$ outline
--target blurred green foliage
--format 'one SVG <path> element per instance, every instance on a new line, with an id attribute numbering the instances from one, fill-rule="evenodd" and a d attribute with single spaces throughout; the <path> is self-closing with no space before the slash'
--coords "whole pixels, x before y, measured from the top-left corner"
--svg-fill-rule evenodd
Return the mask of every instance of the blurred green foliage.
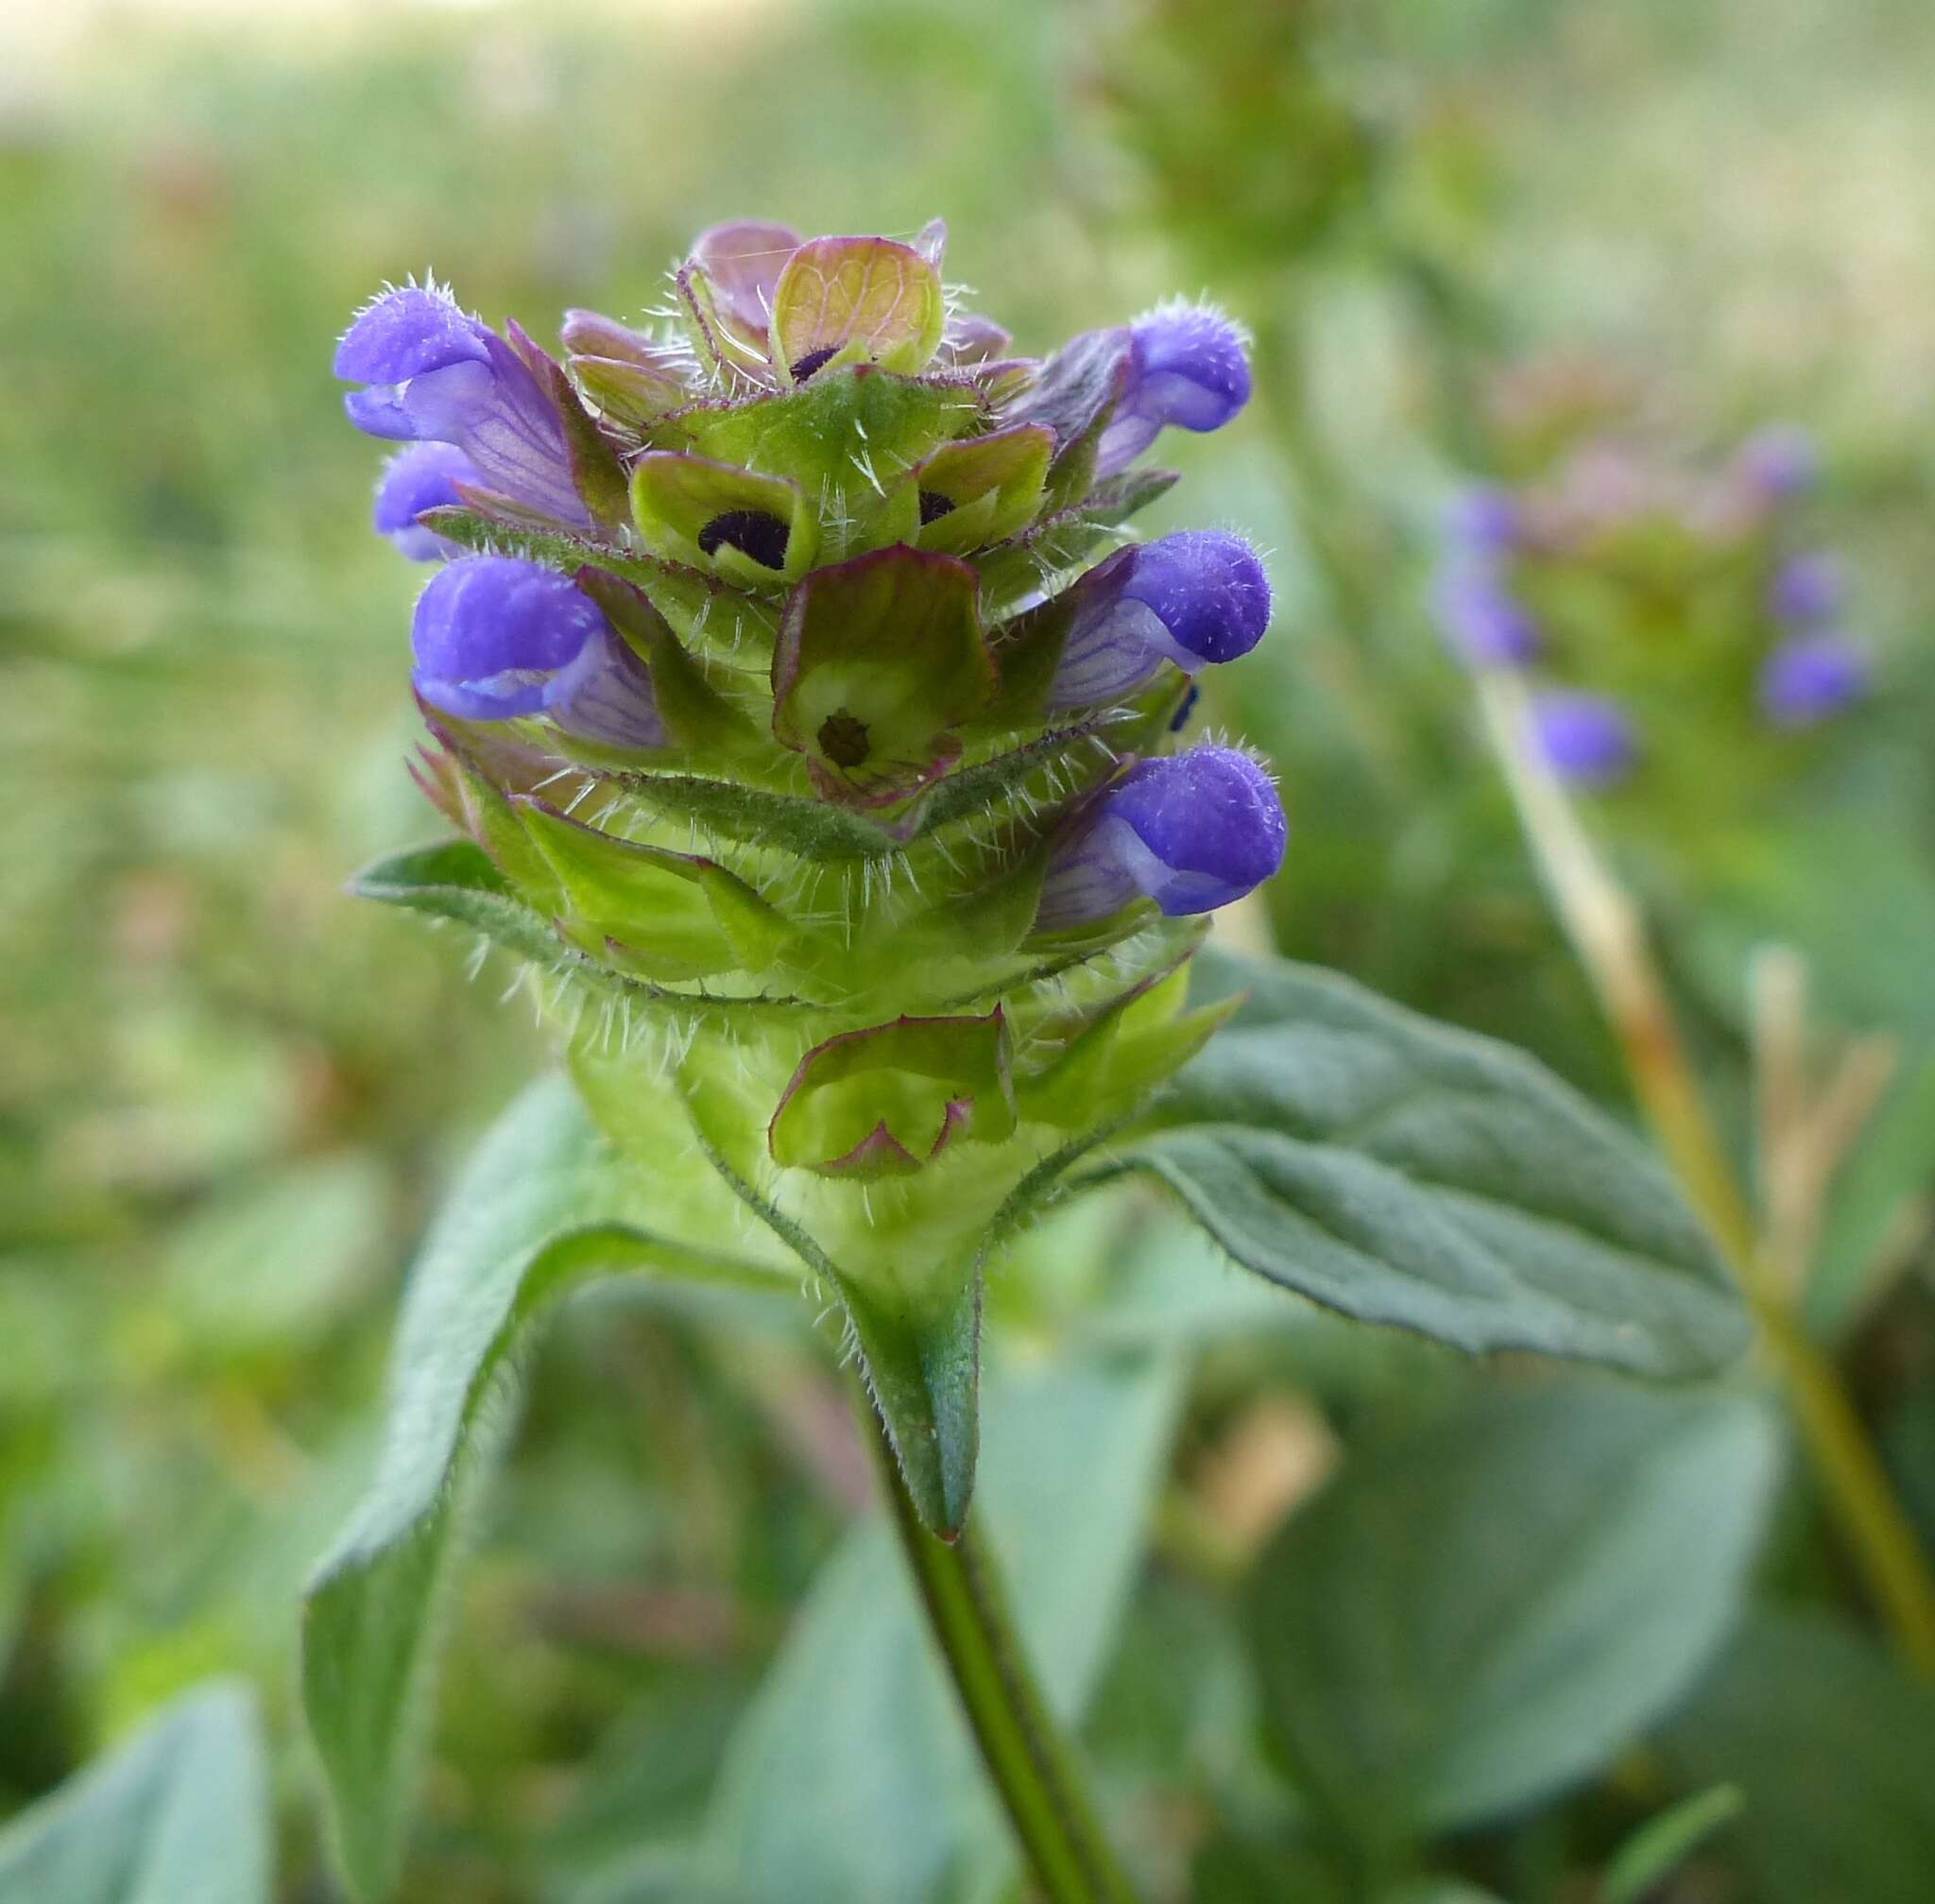
<path id="1" fill-rule="evenodd" d="M 266 1706 L 285 1899 L 330 1896 L 291 1698 L 299 1584 L 362 1483 L 402 1267 L 455 1158 L 541 1056 L 526 1013 L 458 942 L 340 896 L 362 859 L 437 829 L 404 778 L 403 627 L 417 575 L 366 528 L 373 447 L 344 425 L 326 365 L 346 315 L 382 281 L 432 266 L 469 302 L 548 334 L 567 302 L 636 314 L 693 229 L 744 212 L 826 231 L 953 226 L 949 264 L 1029 347 L 1205 286 L 1257 331 L 1260 397 L 1213 465 L 1186 441 L 1174 521 L 1227 520 L 1271 548 L 1279 626 L 1208 712 L 1277 757 L 1294 837 L 1269 915 L 1280 946 L 1535 1050 L 1612 1104 L 1624 1102 L 1612 1053 L 1540 899 L 1425 601 L 1438 508 L 1460 476 L 1501 465 L 1524 378 L 1627 379 L 1690 440 L 1723 443 L 1770 413 L 1806 420 L 1827 446 L 1824 513 L 1883 664 L 1883 703 L 1799 800 L 1763 801 L 1720 746 L 1709 771 L 1739 809 L 1695 839 L 1615 823 L 1745 1148 L 1748 955 L 1772 935 L 1806 952 L 1827 1025 L 1893 1038 L 1899 1082 L 1828 1215 L 1817 1299 L 1925 1521 L 1935 1495 L 1935 1307 L 1916 1207 L 1935 1163 L 1935 784 L 1928 310 L 1935 288 L 1935 126 L 1924 99 L 1935 17 L 1906 0 L 1322 5 L 749 0 L 724 7 L 271 9 L 231 22 L 122 14 L 24 50 L 0 112 L 0 1814 L 44 1793 L 172 1696 L 214 1673 L 249 1679 Z M 740 1711 L 865 1489 L 822 1345 L 790 1326 L 723 1331 L 688 1308 L 609 1296 L 567 1312 L 522 1394 L 521 1433 L 456 1607 L 412 1900 L 502 1904 L 695 1895 L 657 1849 L 697 1832 L 722 1760 L 732 1791 L 759 1785 Z M 1104 1791 L 1156 1896 L 1354 1895 L 1273 1757 L 1228 1581 L 1344 1447 L 1466 1402 L 1473 1372 L 1441 1351 L 1291 1312 L 1129 1209 L 1064 1217 L 991 1295 L 1013 1337 L 1142 1355 L 1159 1339 L 1197 1350 L 1155 1535 L 1088 1728 Z M 1464 1830 L 1443 1859 L 1505 1896 L 1591 1896 L 1583 1877 L 1669 1798 L 1744 1777 L 1747 1811 L 1694 1852 L 1695 1898 L 1801 1899 L 1791 1870 L 1870 1829 L 1852 1736 L 1847 1793 L 1788 1805 L 1835 1687 L 1918 1752 L 1929 1715 L 1850 1626 L 1859 1607 L 1801 1484 L 1776 1516 L 1762 1570 L 1772 1598 L 1817 1602 L 1806 1623 L 1754 1626 L 1680 1724 L 1540 1817 Z M 1929 1843 L 1927 1815 L 1881 1765 L 1867 1904 Z M 880 1558 L 848 1545 L 758 1722 L 827 1660 L 825 1605 Z"/>

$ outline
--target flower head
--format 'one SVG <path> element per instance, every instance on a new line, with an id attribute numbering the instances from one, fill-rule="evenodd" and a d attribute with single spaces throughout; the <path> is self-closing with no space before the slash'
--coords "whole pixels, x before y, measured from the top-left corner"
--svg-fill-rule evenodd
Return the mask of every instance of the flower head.
<path id="1" fill-rule="evenodd" d="M 1773 650 L 1763 665 L 1759 680 L 1759 699 L 1764 713 L 1776 727 L 1805 727 L 1841 712 L 1866 694 L 1872 675 L 1866 653 L 1845 637 L 1832 632 L 1805 632 L 1794 635 Z"/>
<path id="2" fill-rule="evenodd" d="M 1052 711 L 1115 698 L 1145 682 L 1165 660 L 1192 675 L 1205 665 L 1237 659 L 1257 645 L 1270 622 L 1271 599 L 1267 579 L 1255 552 L 1238 537 L 1212 531 L 1183 531 L 1122 549 L 1092 570 L 1071 592 L 1072 616 L 1046 704 Z"/>
<path id="3" fill-rule="evenodd" d="M 1216 429 L 1248 398 L 1250 375 L 1236 329 L 1207 311 L 1175 306 L 1029 357 L 942 284 L 940 221 L 913 236 L 816 236 L 743 219 L 699 235 L 647 333 L 587 309 L 565 314 L 557 362 L 511 324 L 494 333 L 435 287 L 389 292 L 357 318 L 335 359 L 355 423 L 404 448 L 383 480 L 377 521 L 413 554 L 456 553 L 423 590 L 413 623 L 414 683 L 443 751 L 423 763 L 423 787 L 464 839 L 399 860 L 368 887 L 484 931 L 535 968 L 593 1118 L 638 1156 L 648 1093 L 675 1143 L 690 1111 L 725 1182 L 789 1243 L 815 1240 L 919 1512 L 937 1530 L 958 1528 L 971 1480 L 979 1237 L 1095 1135 L 1121 1124 L 1202 1047 L 1229 1006 L 1190 1002 L 1187 971 L 1204 913 L 1246 894 L 1282 861 L 1285 815 L 1264 771 L 1226 746 L 1171 753 L 1201 672 L 1253 648 L 1270 620 L 1270 590 L 1255 552 L 1232 535 L 1184 532 L 1128 546 L 1121 526 L 1173 479 L 1109 480 L 1164 428 Z"/>
<path id="4" fill-rule="evenodd" d="M 564 575 L 522 558 L 478 555 L 458 559 L 436 575 L 418 600 L 413 626 L 414 684 L 425 703 L 460 719 L 488 721 L 545 714 L 569 734 L 619 748 L 649 748 L 665 741 L 648 671 L 613 630 L 599 606 Z"/>
<path id="5" fill-rule="evenodd" d="M 1637 754 L 1633 726 L 1621 709 L 1606 697 L 1584 693 L 1553 692 L 1540 695 L 1533 704 L 1532 720 L 1535 738 L 1550 766 L 1561 779 L 1587 788 L 1610 786 L 1626 777 Z"/>
<path id="6" fill-rule="evenodd" d="M 1123 469 L 1148 448 L 1163 426 L 1173 425 L 1196 432 L 1215 431 L 1230 420 L 1248 402 L 1252 379 L 1242 336 L 1230 321 L 1204 307 L 1174 304 L 1136 321 L 1128 330 L 1129 358 L 1124 386 L 1099 446 L 1097 473 L 1104 476 Z"/>
<path id="7" fill-rule="evenodd" d="M 427 440 L 402 451 L 386 464 L 378 485 L 372 510 L 372 525 L 378 533 L 386 536 L 403 555 L 414 560 L 433 560 L 454 553 L 455 545 L 419 524 L 417 518 L 429 509 L 461 503 L 458 484 L 480 486 L 478 473 L 467 455 L 454 445 Z"/>
<path id="8" fill-rule="evenodd" d="M 1240 899 L 1277 870 L 1284 854 L 1287 826 L 1277 793 L 1261 768 L 1241 752 L 1216 746 L 1202 746 L 1172 757 L 1140 761 L 1077 819 L 1050 864 L 1036 923 L 1037 931 L 1057 931 L 1105 920 L 1139 897 L 1154 900 L 1163 915 L 1174 917 L 1208 912 Z"/>
<path id="9" fill-rule="evenodd" d="M 345 395 L 345 410 L 357 428 L 381 438 L 454 444 L 467 455 L 483 485 L 515 503 L 577 527 L 591 521 L 574 485 L 562 420 L 523 355 L 440 291 L 412 285 L 385 293 L 359 315 L 337 348 L 334 368 L 338 378 L 364 386 Z"/>

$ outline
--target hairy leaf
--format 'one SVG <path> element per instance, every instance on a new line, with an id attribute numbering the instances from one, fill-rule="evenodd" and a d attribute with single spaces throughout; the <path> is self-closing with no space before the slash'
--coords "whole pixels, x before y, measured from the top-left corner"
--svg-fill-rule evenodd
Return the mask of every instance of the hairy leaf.
<path id="1" fill-rule="evenodd" d="M 356 1514 L 317 1572 L 306 1597 L 302 1672 L 306 1713 L 331 1787 L 338 1844 L 351 1882 L 364 1897 L 386 1896 L 396 1878 L 424 1702 L 431 1639 L 464 1482 L 477 1462 L 480 1419 L 497 1377 L 529 1341 L 539 1316 L 556 1298 L 599 1276 L 640 1272 L 719 1285 L 795 1290 L 792 1272 L 671 1240 L 642 1226 L 651 1219 L 649 1187 L 599 1139 L 561 1080 L 532 1087 L 499 1122 L 460 1180 L 416 1263 L 395 1352 L 385 1440 L 375 1477 Z"/>
<path id="2" fill-rule="evenodd" d="M 215 1683 L 180 1698 L 124 1745 L 14 1820 L 0 1834 L 0 1904 L 267 1904 L 272 1882 L 266 1765 L 253 1695 L 239 1684 Z"/>
<path id="3" fill-rule="evenodd" d="M 1745 1314 L 1708 1243 L 1661 1168 L 1637 1142 L 1522 1054 L 1397 1008 L 1336 974 L 1282 963 L 1255 968 L 1207 952 L 1197 961 L 1192 1003 L 1248 993 L 1229 1026 L 1184 1072 L 1157 1109 L 1157 1129 L 1124 1145 L 1092 1175 L 1143 1168 L 1167 1182 L 1214 1238 L 1247 1268 L 1358 1320 L 1399 1325 L 1469 1350 L 1520 1347 L 1668 1377 L 1706 1373 L 1730 1362 L 1747 1343 Z"/>
<path id="4" fill-rule="evenodd" d="M 567 955 L 566 947 L 540 915 L 528 905 L 480 848 L 468 840 L 451 839 L 430 847 L 389 854 L 361 870 L 349 884 L 352 894 L 470 926 L 496 943 L 537 962 L 552 965 Z"/>

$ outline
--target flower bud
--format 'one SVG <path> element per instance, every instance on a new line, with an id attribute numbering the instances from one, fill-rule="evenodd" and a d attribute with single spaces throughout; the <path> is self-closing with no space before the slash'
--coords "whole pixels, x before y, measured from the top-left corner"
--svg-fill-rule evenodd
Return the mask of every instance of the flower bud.
<path id="1" fill-rule="evenodd" d="M 576 527 L 591 521 L 573 478 L 564 429 L 557 409 L 512 346 L 437 290 L 414 286 L 386 292 L 360 314 L 339 344 L 334 366 L 335 376 L 366 386 L 345 396 L 345 410 L 356 427 L 384 439 L 450 443 L 465 452 L 482 483 L 506 499 Z"/>
<path id="2" fill-rule="evenodd" d="M 791 228 L 760 220 L 736 220 L 708 228 L 694 241 L 688 268 L 703 273 L 716 318 L 726 323 L 751 352 L 764 355 L 773 307 L 773 295 L 783 267 L 803 241 Z"/>
<path id="3" fill-rule="evenodd" d="M 451 444 L 427 441 L 408 447 L 388 461 L 379 481 L 372 508 L 372 525 L 379 534 L 386 536 L 406 557 L 422 562 L 456 554 L 456 545 L 420 525 L 417 519 L 425 510 L 461 503 L 458 484 L 477 485 L 479 474 L 463 452 Z"/>
<path id="4" fill-rule="evenodd" d="M 1036 922 L 1036 932 L 1058 932 L 1105 920 L 1139 898 L 1149 898 L 1170 918 L 1208 912 L 1240 899 L 1277 870 L 1283 859 L 1287 828 L 1280 801 L 1268 777 L 1248 756 L 1222 746 L 1203 746 L 1177 755 L 1141 761 L 1079 816 L 1050 860 Z"/>
<path id="5" fill-rule="evenodd" d="M 1601 695 L 1555 691 L 1539 696 L 1533 705 L 1532 718 L 1535 739 L 1552 771 L 1561 779 L 1587 788 L 1609 786 L 1625 778 L 1636 757 L 1636 745 L 1630 720 L 1615 703 Z"/>
<path id="6" fill-rule="evenodd" d="M 1841 712 L 1866 694 L 1870 681 L 1869 660 L 1862 650 L 1843 636 L 1824 632 L 1796 634 L 1772 651 L 1762 667 L 1758 695 L 1763 712 L 1776 726 L 1790 728 L 1807 726 Z"/>
<path id="7" fill-rule="evenodd" d="M 1844 580 L 1840 564 L 1831 554 L 1818 551 L 1790 556 L 1777 567 L 1769 585 L 1767 604 L 1770 613 L 1779 621 L 1800 627 L 1814 626 L 1831 618 L 1841 607 L 1844 592 Z"/>
<path id="8" fill-rule="evenodd" d="M 1453 559 L 1439 573 L 1433 592 L 1436 615 L 1447 636 L 1465 661 L 1481 668 L 1519 666 L 1533 659 L 1540 644 L 1537 626 L 1531 613 L 1510 593 L 1492 561 L 1463 556 Z"/>
<path id="9" fill-rule="evenodd" d="M 505 557 L 471 555 L 439 571 L 418 600 L 413 626 L 414 686 L 428 705 L 462 719 L 491 721 L 543 714 L 570 734 L 605 746 L 634 750 L 663 746 L 667 737 L 645 666 L 613 631 L 600 608 L 567 577 L 529 560 Z"/>
<path id="10" fill-rule="evenodd" d="M 1134 322 L 1129 331 L 1130 358 L 1124 385 L 1099 447 L 1096 474 L 1103 477 L 1122 470 L 1149 446 L 1163 426 L 1173 425 L 1196 432 L 1215 431 L 1230 420 L 1249 400 L 1252 382 L 1242 336 L 1227 319 L 1203 307 L 1173 304 Z"/>
<path id="11" fill-rule="evenodd" d="M 570 368 L 581 388 L 606 418 L 637 429 L 695 400 L 697 393 L 685 380 L 692 362 L 690 348 L 662 344 L 599 313 L 575 308 L 567 311 L 559 332 Z"/>
<path id="12" fill-rule="evenodd" d="M 1011 334 L 1003 326 L 977 313 L 960 312 L 947 319 L 940 353 L 953 366 L 963 366 L 987 363 L 1006 356 L 1013 341 Z"/>
<path id="13" fill-rule="evenodd" d="M 1209 531 L 1183 531 L 1120 550 L 1084 576 L 1069 591 L 1072 615 L 1044 706 L 1056 711 L 1119 697 L 1145 682 L 1165 660 L 1192 675 L 1207 664 L 1230 660 L 1249 652 L 1262 637 L 1270 619 L 1271 596 L 1261 565 L 1251 547 L 1234 536 Z"/>

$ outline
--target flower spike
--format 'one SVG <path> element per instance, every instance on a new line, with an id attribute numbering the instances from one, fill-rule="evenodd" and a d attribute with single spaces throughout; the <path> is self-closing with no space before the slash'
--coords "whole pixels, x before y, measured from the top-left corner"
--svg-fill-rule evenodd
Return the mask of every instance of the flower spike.
<path id="1" fill-rule="evenodd" d="M 1216 429 L 1249 395 L 1242 339 L 1214 313 L 1177 305 L 1028 356 L 941 281 L 945 226 L 906 237 L 804 234 L 770 221 L 734 220 L 697 236 L 649 331 L 585 308 L 564 314 L 556 358 L 511 323 L 492 331 L 435 285 L 388 292 L 356 318 L 335 359 L 357 426 L 402 447 L 381 481 L 376 524 L 412 557 L 446 557 L 420 596 L 411 637 L 418 699 L 441 749 L 419 766 L 420 782 L 462 837 L 412 857 L 387 886 L 488 935 L 537 968 L 574 1076 L 606 1136 L 650 1170 L 688 1146 L 836 1299 L 923 1519 L 955 1531 L 971 1495 L 979 1267 L 989 1230 L 1103 1131 L 1127 1122 L 1219 1021 L 1185 997 L 1202 914 L 1251 891 L 1283 858 L 1284 813 L 1262 768 L 1231 747 L 1180 745 L 1198 676 L 1245 656 L 1266 633 L 1272 595 L 1257 552 L 1233 534 L 1190 530 L 1132 541 L 1121 526 L 1174 478 L 1116 474 L 1164 428 Z"/>
<path id="2" fill-rule="evenodd" d="M 464 452 L 453 445 L 428 441 L 402 450 L 387 463 L 379 483 L 372 509 L 372 525 L 378 533 L 386 536 L 404 556 L 414 560 L 430 561 L 457 552 L 454 545 L 420 524 L 417 518 L 429 509 L 460 504 L 462 487 L 482 488 L 481 477 Z"/>

